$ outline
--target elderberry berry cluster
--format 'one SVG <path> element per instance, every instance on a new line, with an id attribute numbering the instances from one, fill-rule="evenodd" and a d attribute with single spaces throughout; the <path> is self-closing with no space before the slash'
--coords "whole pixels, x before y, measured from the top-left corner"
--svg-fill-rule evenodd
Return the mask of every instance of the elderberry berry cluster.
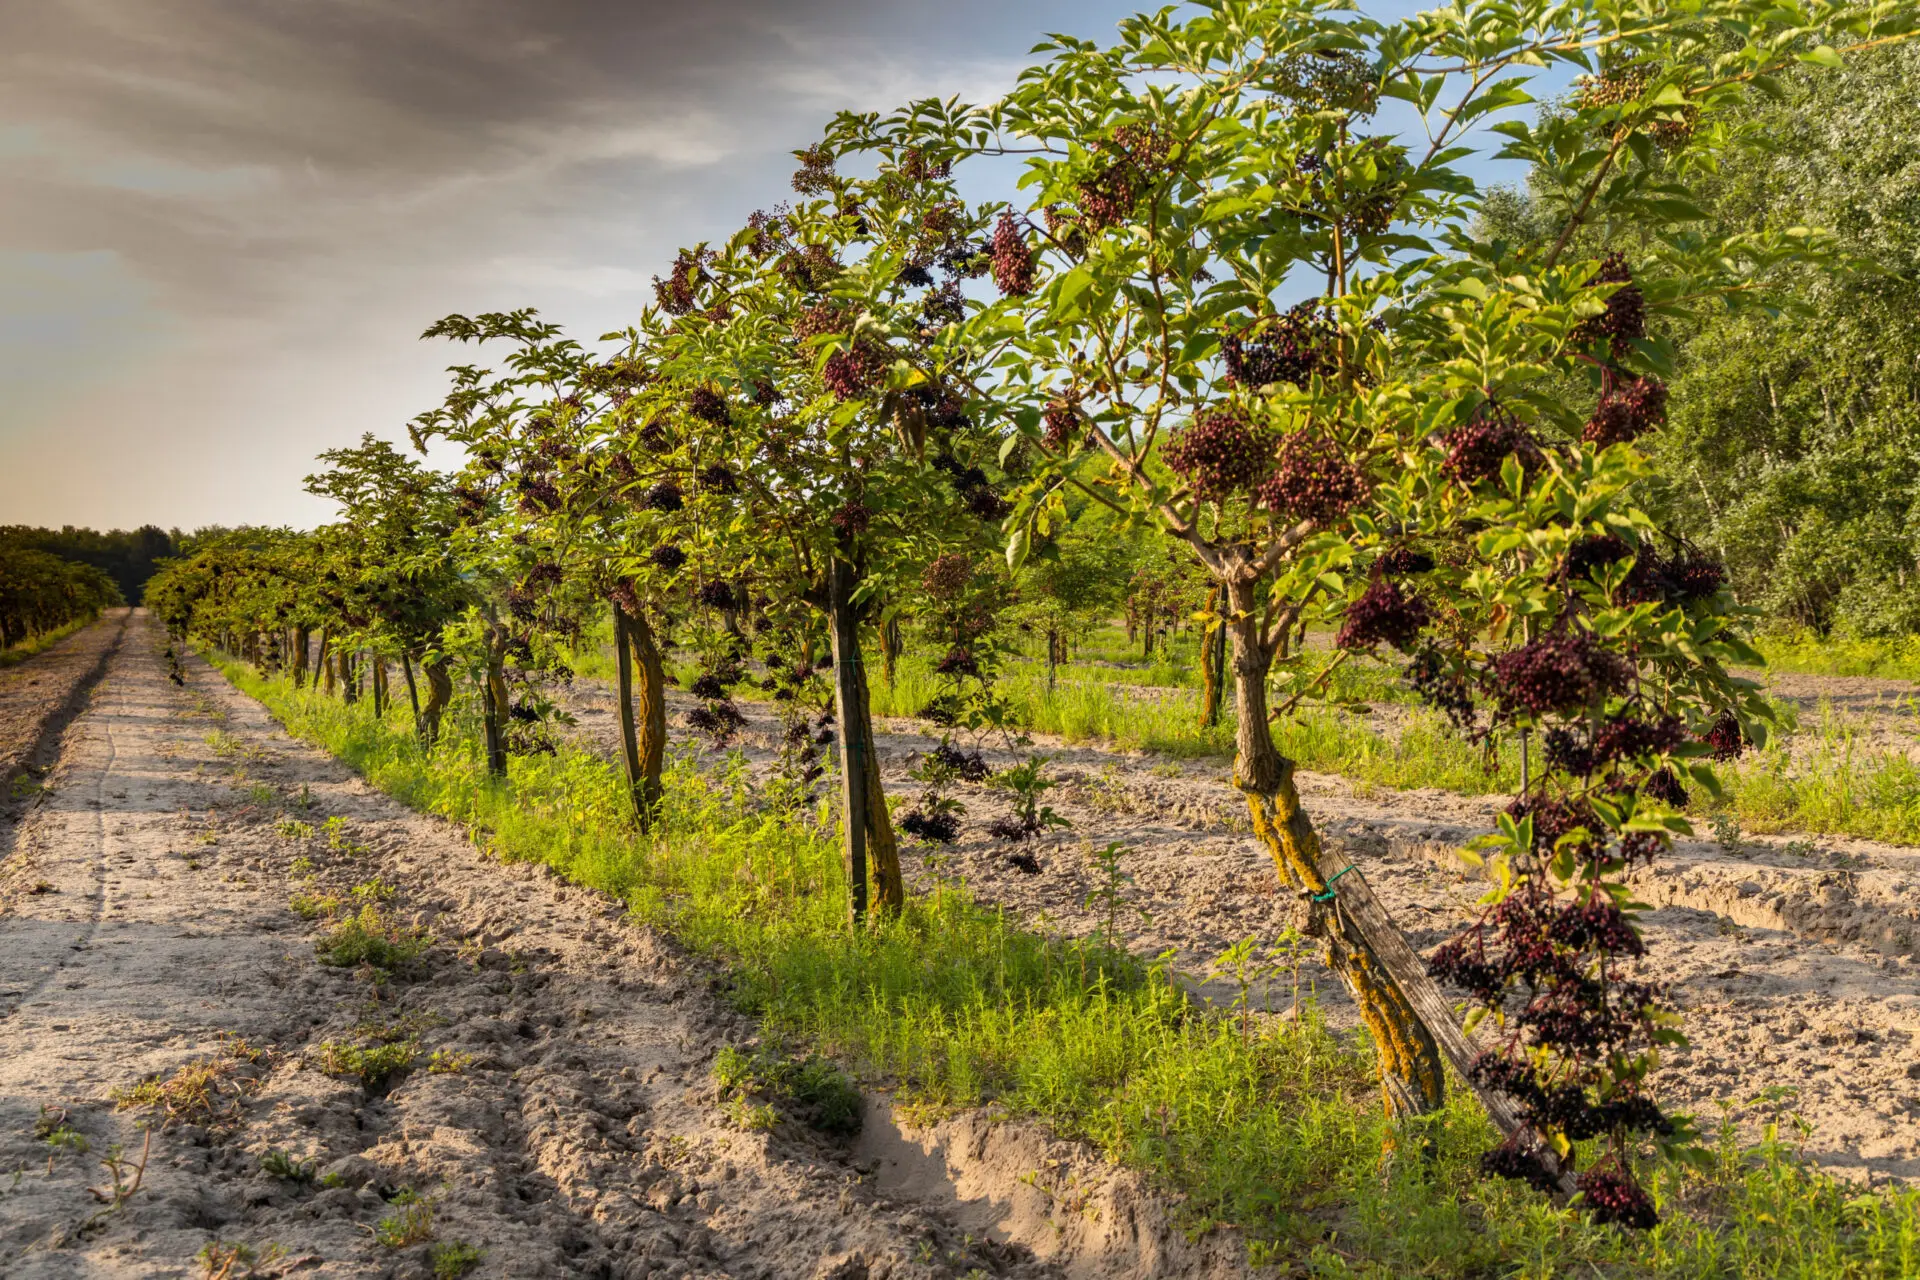
<path id="1" fill-rule="evenodd" d="M 1237 385 L 1253 388 L 1284 382 L 1305 386 L 1315 374 L 1328 375 L 1336 368 L 1335 347 L 1338 332 L 1329 314 L 1309 300 L 1242 333 L 1224 335 L 1221 340 L 1223 360 L 1229 379 Z"/>
<path id="2" fill-rule="evenodd" d="M 1608 694 L 1623 691 L 1631 675 L 1625 660 L 1604 648 L 1585 628 L 1567 625 L 1495 658 L 1491 666 L 1503 704 L 1539 717 L 1558 712 L 1569 712 L 1593 705 Z"/>
<path id="3" fill-rule="evenodd" d="M 1582 439 L 1601 448 L 1629 442 L 1666 423 L 1668 389 L 1659 379 L 1646 375 L 1611 387 L 1603 394 L 1582 433 Z"/>
<path id="4" fill-rule="evenodd" d="M 866 394 L 874 387 L 886 367 L 887 355 L 883 348 L 868 340 L 861 339 L 829 356 L 822 370 L 822 382 L 840 400 L 856 399 Z"/>
<path id="5" fill-rule="evenodd" d="M 679 511 L 684 507 L 684 495 L 679 486 L 671 482 L 661 482 L 649 488 L 642 497 L 642 505 L 645 509 L 668 513 Z"/>
<path id="6" fill-rule="evenodd" d="M 1368 488 L 1361 470 L 1346 459 L 1332 441 L 1315 432 L 1299 432 L 1289 437 L 1280 449 L 1274 472 L 1260 485 L 1256 498 L 1261 505 L 1283 516 L 1325 524 L 1335 521 L 1364 499 Z"/>
<path id="7" fill-rule="evenodd" d="M 1378 577 L 1347 608 L 1342 626 L 1335 638 L 1336 646 L 1343 649 L 1369 648 L 1380 643 L 1387 643 L 1404 651 L 1410 649 L 1430 620 L 1430 611 L 1425 600 L 1405 593 L 1397 582 Z"/>
<path id="8" fill-rule="evenodd" d="M 992 239 L 992 276 L 1001 293 L 1007 296 L 1025 296 L 1032 292 L 1035 276 L 1034 256 L 1018 223 L 1011 213 L 1003 212 L 998 219 Z"/>
<path id="9" fill-rule="evenodd" d="M 1188 427 L 1166 446 L 1163 455 L 1168 467 L 1188 481 L 1202 499 L 1216 499 L 1253 486 L 1267 470 L 1270 454 L 1266 443 L 1250 424 L 1235 413 L 1223 410 L 1209 413 Z"/>
<path id="10" fill-rule="evenodd" d="M 1447 473 L 1465 484 L 1472 485 L 1499 477 L 1507 457 L 1517 457 L 1524 471 L 1531 472 L 1542 464 L 1544 455 L 1533 435 L 1510 414 L 1500 409 L 1487 407 L 1467 423 L 1444 435 L 1440 441 L 1447 451 L 1443 466 Z"/>
<path id="11" fill-rule="evenodd" d="M 1620 286 L 1606 299 L 1603 313 L 1583 320 L 1576 325 L 1570 336 L 1575 343 L 1590 345 L 1606 342 L 1612 355 L 1618 359 L 1630 350 L 1632 342 L 1646 336 L 1646 303 L 1644 295 L 1633 282 L 1633 276 L 1624 256 L 1616 252 L 1605 257 L 1588 285 L 1616 284 Z"/>

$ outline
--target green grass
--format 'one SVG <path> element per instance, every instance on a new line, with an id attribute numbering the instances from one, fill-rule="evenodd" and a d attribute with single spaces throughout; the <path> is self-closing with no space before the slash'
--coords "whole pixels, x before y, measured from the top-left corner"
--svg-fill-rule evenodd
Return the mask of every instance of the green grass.
<path id="1" fill-rule="evenodd" d="M 97 620 L 96 616 L 80 618 L 54 629 L 29 638 L 18 644 L 0 651 L 0 669 L 20 663 L 55 646 L 63 640 L 91 625 Z"/>
<path id="2" fill-rule="evenodd" d="M 1870 676 L 1891 679 L 1920 680 L 1920 636 L 1898 638 L 1865 639 L 1840 635 L 1821 636 L 1808 630 L 1780 627 L 1760 635 L 1756 646 L 1766 657 L 1769 669 L 1775 672 L 1836 676 Z"/>
<path id="3" fill-rule="evenodd" d="M 1256 1257 L 1293 1262 L 1297 1274 L 1321 1276 L 1896 1277 L 1920 1272 L 1920 1193 L 1862 1197 L 1803 1169 L 1778 1145 L 1740 1156 L 1727 1144 L 1712 1176 L 1658 1169 L 1654 1187 L 1670 1221 L 1645 1236 L 1594 1227 L 1522 1187 L 1479 1180 L 1472 1164 L 1489 1137 L 1485 1117 L 1460 1096 L 1429 1122 L 1433 1156 L 1381 1162 L 1387 1136 L 1368 1049 L 1308 1017 L 1297 1025 L 1243 1035 L 1233 1020 L 1194 1008 L 1167 972 L 1091 942 L 1066 942 L 1030 933 L 951 883 L 915 898 L 898 918 L 848 929 L 835 835 L 820 813 L 778 814 L 760 807 L 741 770 L 702 774 L 684 754 L 671 761 L 663 822 L 650 839 L 629 830 L 619 780 L 609 765 L 579 750 L 513 761 L 508 782 L 489 782 L 471 728 L 456 719 L 438 752 L 423 755 L 407 728 L 229 665 L 229 678 L 272 708 L 292 734 L 326 746 L 399 801 L 470 824 L 498 857 L 543 862 L 564 876 L 622 899 L 632 912 L 728 970 L 734 1002 L 761 1019 L 768 1037 L 831 1055 L 922 1108 L 991 1106 L 1037 1118 L 1147 1172 L 1180 1197 L 1190 1230 L 1228 1221 L 1245 1229 Z"/>
<path id="4" fill-rule="evenodd" d="M 1519 782 L 1518 744 L 1504 740 L 1491 752 L 1457 734 L 1440 714 L 1405 700 L 1384 663 L 1352 661 L 1339 669 L 1328 687 L 1338 699 L 1397 705 L 1397 728 L 1391 734 L 1340 708 L 1311 702 L 1273 724 L 1278 748 L 1306 770 L 1344 777 L 1366 791 L 1436 789 L 1471 796 L 1512 794 Z M 1779 745 L 1718 770 L 1727 795 L 1723 804 L 1749 831 L 1853 836 L 1905 844 L 1920 844 L 1920 768 L 1902 754 L 1865 745 L 1851 729 L 1830 720 L 1818 726 L 1815 743 L 1792 754 Z M 1018 659 L 1008 664 L 995 685 L 1014 726 L 1059 737 L 1071 744 L 1091 743 L 1185 759 L 1229 757 L 1233 751 L 1233 702 L 1227 698 L 1220 726 L 1199 727 L 1200 694 L 1194 688 L 1115 679 L 1115 668 L 1070 664 L 1059 668 L 1054 688 L 1048 689 L 1043 664 Z M 942 689 L 928 656 L 911 652 L 902 658 L 891 686 L 874 674 L 871 705 L 879 717 L 915 717 Z M 1329 659 L 1325 651 L 1309 651 L 1303 659 L 1314 672 Z M 737 696 L 752 699 L 762 695 L 743 686 Z"/>

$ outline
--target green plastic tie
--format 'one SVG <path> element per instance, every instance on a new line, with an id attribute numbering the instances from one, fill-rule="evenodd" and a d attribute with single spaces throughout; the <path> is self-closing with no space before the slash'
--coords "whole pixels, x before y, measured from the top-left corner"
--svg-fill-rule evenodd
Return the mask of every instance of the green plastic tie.
<path id="1" fill-rule="evenodd" d="M 1325 892 L 1310 895 L 1312 900 L 1318 902 L 1325 902 L 1332 901 L 1337 895 L 1333 886 L 1341 877 L 1354 869 L 1354 864 L 1350 864 L 1328 880 Z"/>

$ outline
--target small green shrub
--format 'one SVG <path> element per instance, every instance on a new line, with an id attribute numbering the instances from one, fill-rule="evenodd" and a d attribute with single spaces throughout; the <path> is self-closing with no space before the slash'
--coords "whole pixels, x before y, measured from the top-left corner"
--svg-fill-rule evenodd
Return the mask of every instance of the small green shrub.
<path id="1" fill-rule="evenodd" d="M 314 944 L 320 963 L 338 967 L 354 967 L 364 964 L 387 970 L 398 969 L 423 953 L 431 941 L 422 930 L 405 928 L 389 920 L 373 903 L 367 903 L 357 914 L 345 917 Z"/>
<path id="2" fill-rule="evenodd" d="M 394 1076 L 410 1069 L 418 1056 L 419 1046 L 417 1039 L 409 1038 L 388 1042 L 355 1043 L 330 1039 L 323 1042 L 318 1049 L 320 1069 L 327 1075 L 358 1078 L 368 1089 L 379 1088 Z"/>
<path id="3" fill-rule="evenodd" d="M 484 1256 L 484 1251 L 477 1246 L 465 1242 L 451 1241 L 436 1245 L 430 1250 L 429 1259 L 435 1280 L 458 1280 L 476 1268 Z"/>
<path id="4" fill-rule="evenodd" d="M 728 1117 L 745 1129 L 769 1129 L 783 1117 L 791 1117 L 821 1132 L 841 1137 L 858 1134 L 862 1121 L 862 1096 L 852 1080 L 832 1061 L 814 1054 L 797 1059 L 768 1046 L 750 1055 L 729 1044 L 717 1053 L 712 1073 Z M 772 1100 L 768 1103 L 755 1103 L 755 1095 Z"/>

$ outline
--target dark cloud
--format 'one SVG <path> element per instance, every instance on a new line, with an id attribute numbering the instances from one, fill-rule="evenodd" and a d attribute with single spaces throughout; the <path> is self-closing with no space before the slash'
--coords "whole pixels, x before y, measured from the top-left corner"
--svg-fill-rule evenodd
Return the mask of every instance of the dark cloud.
<path id="1" fill-rule="evenodd" d="M 1090 1 L 712 0 L 685 4 L 502 0 L 37 0 L 0 9 L 0 335 L 31 337 L 0 355 L 13 394 L 0 408 L 0 502 L 10 518 L 100 520 L 315 519 L 320 513 L 297 493 L 305 457 L 370 427 L 390 434 L 436 392 L 445 353 L 407 346 L 430 319 L 449 311 L 533 304 L 590 334 L 621 323 L 645 301 L 647 280 L 682 242 L 722 234 L 750 209 L 783 196 L 790 159 L 839 107 L 878 107 L 930 92 L 987 95 L 1004 87 L 1044 29 L 1102 33 L 1131 6 Z M 88 484 L 60 490 L 84 461 Z"/>

